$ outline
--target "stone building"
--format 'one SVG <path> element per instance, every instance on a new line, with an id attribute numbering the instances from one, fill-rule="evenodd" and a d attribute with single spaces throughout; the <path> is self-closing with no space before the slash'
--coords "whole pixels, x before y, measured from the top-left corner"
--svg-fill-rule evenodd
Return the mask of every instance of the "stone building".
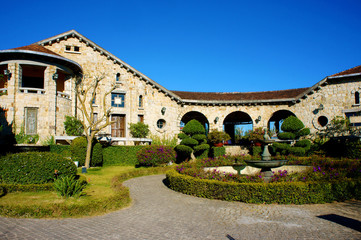
<path id="1" fill-rule="evenodd" d="M 0 106 L 5 114 L 8 122 L 12 122 L 16 133 L 23 131 L 27 134 L 39 134 L 41 141 L 51 136 L 65 136 L 64 124 L 65 116 L 78 116 L 75 83 L 81 77 L 85 82 L 104 73 L 105 77 L 98 89 L 96 98 L 93 104 L 95 115 L 103 113 L 103 108 L 101 103 L 103 94 L 111 89 L 114 84 L 117 88 L 106 98 L 106 105 L 111 107 L 111 119 L 116 122 L 102 130 L 111 135 L 112 139 L 124 141 L 131 138 L 128 128 L 130 123 L 141 121 L 149 125 L 152 133 L 170 138 L 179 132 L 183 124 L 194 118 L 203 123 L 207 129 L 223 129 L 231 135 L 234 142 L 235 128 L 246 124 L 251 127 L 274 128 L 278 129 L 281 121 L 289 115 L 296 115 L 313 132 L 326 127 L 330 120 L 336 116 L 347 116 L 355 126 L 361 123 L 360 116 L 361 66 L 356 67 L 324 78 L 312 87 L 275 91 L 239 93 L 241 92 L 222 93 L 170 91 L 76 31 L 72 30 L 27 46 L 0 51 L 0 70 L 4 77 L 0 84 Z"/>

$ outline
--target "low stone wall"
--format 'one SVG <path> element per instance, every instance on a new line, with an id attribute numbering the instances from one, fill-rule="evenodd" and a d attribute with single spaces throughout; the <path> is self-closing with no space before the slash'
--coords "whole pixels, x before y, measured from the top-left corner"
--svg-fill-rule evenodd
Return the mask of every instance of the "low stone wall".
<path id="1" fill-rule="evenodd" d="M 226 151 L 226 155 L 232 155 L 230 156 L 241 155 L 249 155 L 249 151 L 246 147 L 242 146 L 224 146 Z"/>

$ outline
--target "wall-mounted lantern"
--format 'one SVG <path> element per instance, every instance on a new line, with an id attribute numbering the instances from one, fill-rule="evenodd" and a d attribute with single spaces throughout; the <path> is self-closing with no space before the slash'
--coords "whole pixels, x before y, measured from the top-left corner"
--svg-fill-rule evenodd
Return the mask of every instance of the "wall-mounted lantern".
<path id="1" fill-rule="evenodd" d="M 257 120 L 256 118 L 255 121 L 257 123 L 261 121 L 261 116 L 258 116 Z"/>
<path id="2" fill-rule="evenodd" d="M 7 76 L 8 79 L 12 78 L 11 77 L 11 72 L 7 69 L 4 70 L 4 75 Z"/>
<path id="3" fill-rule="evenodd" d="M 166 107 L 163 107 L 161 110 L 162 115 L 164 115 L 166 111 Z"/>
<path id="4" fill-rule="evenodd" d="M 321 104 L 312 112 L 315 114 L 316 114 L 320 111 L 325 109 L 324 108 L 323 104 Z"/>
<path id="5" fill-rule="evenodd" d="M 58 79 L 59 75 L 56 73 L 55 72 L 52 76 L 52 79 L 56 81 Z"/>
<path id="6" fill-rule="evenodd" d="M 214 119 L 214 123 L 217 123 L 219 121 L 219 117 L 217 117 Z"/>

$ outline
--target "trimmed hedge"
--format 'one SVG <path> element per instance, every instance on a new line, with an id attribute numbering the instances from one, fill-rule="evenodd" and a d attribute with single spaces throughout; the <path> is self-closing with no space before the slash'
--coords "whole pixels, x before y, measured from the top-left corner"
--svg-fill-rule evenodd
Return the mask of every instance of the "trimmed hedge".
<path id="1" fill-rule="evenodd" d="M 21 153 L 11 154 L 0 158 L 0 173 L 1 171 L 0 180 L 1 183 L 29 184 L 40 184 L 52 182 L 56 176 L 70 176 L 75 176 L 77 170 L 75 164 L 71 160 L 67 159 L 60 155 L 55 153 L 45 152 L 27 152 Z"/>
<path id="2" fill-rule="evenodd" d="M 246 183 L 224 182 L 214 180 L 200 179 L 178 173 L 176 170 L 171 170 L 166 173 L 166 179 L 167 185 L 172 189 L 190 195 L 207 198 L 231 201 L 237 201 L 249 203 L 261 203 L 298 204 L 321 203 L 336 201 L 341 201 L 354 198 L 361 200 L 361 180 L 352 180 L 329 182 L 289 182 L 267 183 Z"/>
<path id="3" fill-rule="evenodd" d="M 52 191 L 53 189 L 53 183 L 47 183 L 43 184 L 0 184 L 0 188 L 6 189 L 5 190 L 6 193 L 15 192 L 33 192 L 48 191 Z"/>
<path id="4" fill-rule="evenodd" d="M 70 146 L 71 156 L 73 161 L 77 161 L 79 162 L 79 166 L 83 166 L 85 165 L 85 161 L 87 149 L 87 141 L 86 137 L 78 137 L 73 140 Z M 97 140 L 93 139 L 93 144 L 90 163 L 90 167 L 102 166 L 103 162 L 103 155 L 102 146 Z"/>
<path id="5" fill-rule="evenodd" d="M 136 157 L 137 152 L 145 147 L 146 146 L 110 146 L 103 149 L 103 166 L 111 166 L 115 165 L 124 166 L 135 166 L 137 163 L 137 155 Z"/>
<path id="6" fill-rule="evenodd" d="M 56 153 L 61 155 L 65 157 L 71 157 L 70 145 L 50 145 L 50 152 Z"/>

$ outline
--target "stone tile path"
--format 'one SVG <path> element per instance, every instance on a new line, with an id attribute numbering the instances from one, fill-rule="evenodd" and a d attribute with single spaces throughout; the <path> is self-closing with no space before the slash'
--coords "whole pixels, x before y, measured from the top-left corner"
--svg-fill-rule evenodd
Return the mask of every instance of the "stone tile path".
<path id="1" fill-rule="evenodd" d="M 132 179 L 124 183 L 130 188 L 133 205 L 128 208 L 102 216 L 77 219 L 22 219 L 0 218 L 0 239 L 121 239 L 218 239 L 232 240 L 237 239 L 337 239 L 361 239 L 361 201 L 351 201 L 340 203 L 309 205 L 260 205 L 204 199 L 190 196 L 175 192 L 165 187 L 162 181 L 165 175 L 158 175 Z"/>

